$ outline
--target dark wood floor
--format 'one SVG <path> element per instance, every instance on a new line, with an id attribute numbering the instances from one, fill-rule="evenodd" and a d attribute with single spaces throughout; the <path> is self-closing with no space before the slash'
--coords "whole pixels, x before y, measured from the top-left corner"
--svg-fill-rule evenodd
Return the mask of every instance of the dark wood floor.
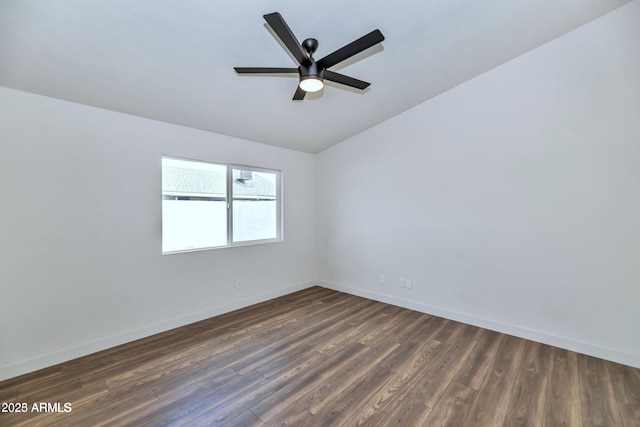
<path id="1" fill-rule="evenodd" d="M 147 338 L 0 383 L 0 402 L 28 403 L 28 413 L 0 413 L 0 426 L 60 425 L 65 426 L 131 425 L 136 426 L 228 426 L 290 425 L 295 426 L 393 426 L 640 426 L 640 370 L 634 368 L 330 290 L 316 287 Z M 71 412 L 34 412 L 32 406 L 40 403 L 71 403 Z"/>

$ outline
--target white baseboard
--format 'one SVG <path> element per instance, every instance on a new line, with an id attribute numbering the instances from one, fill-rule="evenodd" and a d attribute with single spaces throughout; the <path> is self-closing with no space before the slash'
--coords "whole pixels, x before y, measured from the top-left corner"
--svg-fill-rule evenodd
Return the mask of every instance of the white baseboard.
<path id="1" fill-rule="evenodd" d="M 588 355 L 634 367 L 640 368 L 640 355 L 631 354 L 585 342 L 580 341 L 518 326 L 495 321 L 442 308 L 414 301 L 378 293 L 356 287 L 346 286 L 324 281 L 318 281 L 317 285 L 330 289 L 406 308 L 432 315 L 495 331 Z"/>
<path id="2" fill-rule="evenodd" d="M 308 288 L 317 285 L 316 281 L 303 283 L 269 292 L 205 310 L 176 318 L 145 327 L 104 338 L 21 362 L 0 367 L 0 381 L 8 379 L 77 358 L 159 333 L 232 311 Z"/>
<path id="3" fill-rule="evenodd" d="M 634 367 L 640 368 L 640 355 L 629 354 L 612 349 L 514 325 L 499 322 L 413 301 L 382 294 L 355 287 L 344 286 L 324 281 L 313 281 L 287 287 L 184 316 L 98 340 L 10 365 L 0 367 L 0 381 L 54 365 L 129 342 L 222 314 L 317 285 L 330 289 L 398 306 L 503 333 L 608 360 Z"/>

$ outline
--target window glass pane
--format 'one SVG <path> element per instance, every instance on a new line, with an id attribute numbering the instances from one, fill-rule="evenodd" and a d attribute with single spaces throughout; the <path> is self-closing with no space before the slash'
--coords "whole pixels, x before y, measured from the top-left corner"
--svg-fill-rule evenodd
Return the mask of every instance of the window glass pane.
<path id="1" fill-rule="evenodd" d="M 163 196 L 162 217 L 162 230 L 163 252 L 169 252 L 198 249 L 227 245 L 227 199 L 226 195 L 227 181 L 227 166 L 187 160 L 168 158 L 162 158 L 162 192 Z"/>
<path id="2" fill-rule="evenodd" d="M 259 171 L 233 168 L 232 173 L 233 181 L 232 185 L 233 199 L 233 242 L 241 242 L 254 240 L 273 239 L 278 238 L 277 197 L 277 173 L 272 173 Z"/>

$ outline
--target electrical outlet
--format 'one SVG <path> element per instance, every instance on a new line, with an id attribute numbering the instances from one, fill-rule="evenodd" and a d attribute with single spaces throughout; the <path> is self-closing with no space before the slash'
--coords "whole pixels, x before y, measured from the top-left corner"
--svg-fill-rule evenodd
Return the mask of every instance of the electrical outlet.
<path id="1" fill-rule="evenodd" d="M 381 274 L 380 273 L 379 278 L 380 283 L 386 283 L 386 276 L 385 274 Z"/>
<path id="2" fill-rule="evenodd" d="M 405 279 L 406 278 L 400 278 L 400 287 L 404 287 L 403 288 L 406 286 Z"/>
<path id="3" fill-rule="evenodd" d="M 240 278 L 241 279 L 237 279 L 236 284 L 236 289 L 241 289 L 243 286 L 243 280 Z"/>
<path id="4" fill-rule="evenodd" d="M 405 288 L 410 289 L 412 288 L 412 279 L 407 278 L 406 280 L 405 278 Z"/>

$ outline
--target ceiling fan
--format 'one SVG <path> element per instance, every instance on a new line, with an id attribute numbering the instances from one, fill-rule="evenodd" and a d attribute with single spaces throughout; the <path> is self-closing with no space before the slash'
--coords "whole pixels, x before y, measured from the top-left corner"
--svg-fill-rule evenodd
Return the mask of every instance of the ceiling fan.
<path id="1" fill-rule="evenodd" d="M 283 43 L 299 64 L 298 68 L 250 67 L 233 67 L 238 74 L 299 74 L 299 83 L 292 100 L 303 100 L 307 92 L 315 92 L 323 88 L 323 79 L 362 90 L 366 89 L 371 84 L 327 69 L 381 42 L 385 39 L 382 33 L 377 29 L 348 44 L 317 61 L 312 56 L 318 46 L 318 41 L 313 38 L 309 38 L 300 43 L 282 17 L 278 12 L 264 15 L 264 19 Z"/>

